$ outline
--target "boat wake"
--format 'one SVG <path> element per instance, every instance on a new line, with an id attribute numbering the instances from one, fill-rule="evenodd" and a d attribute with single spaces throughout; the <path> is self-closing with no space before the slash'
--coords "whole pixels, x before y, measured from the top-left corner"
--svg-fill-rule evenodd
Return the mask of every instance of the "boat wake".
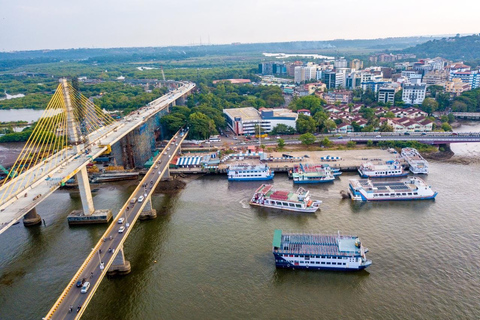
<path id="1" fill-rule="evenodd" d="M 250 207 L 248 201 L 249 200 L 243 199 L 238 202 L 242 205 L 242 208 L 246 209 Z"/>

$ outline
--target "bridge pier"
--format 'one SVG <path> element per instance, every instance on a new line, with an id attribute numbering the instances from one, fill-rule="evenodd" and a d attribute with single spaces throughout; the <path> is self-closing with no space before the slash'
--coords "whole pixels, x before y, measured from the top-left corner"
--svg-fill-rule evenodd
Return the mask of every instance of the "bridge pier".
<path id="1" fill-rule="evenodd" d="M 157 213 L 155 209 L 153 209 L 151 200 L 151 196 L 148 197 L 148 198 L 144 200 L 146 203 L 144 208 L 138 218 L 140 220 L 149 220 L 154 219 L 157 217 Z"/>
<path id="2" fill-rule="evenodd" d="M 182 97 L 179 97 L 176 101 L 178 105 L 184 106 L 186 102 L 186 100 L 185 96 L 180 96 Z"/>
<path id="3" fill-rule="evenodd" d="M 123 247 L 123 244 L 120 248 L 115 248 L 116 255 L 110 267 L 107 272 L 107 276 L 125 275 L 130 273 L 131 271 L 131 265 L 129 261 L 125 259 Z"/>
<path id="4" fill-rule="evenodd" d="M 166 170 L 160 181 L 171 181 L 172 179 L 168 165 L 167 166 Z M 170 162 L 170 159 L 169 160 Z"/>
<path id="5" fill-rule="evenodd" d="M 110 209 L 96 210 L 94 209 L 93 200 L 92 196 L 86 167 L 83 167 L 76 175 L 76 177 L 80 194 L 82 206 L 82 210 L 75 210 L 70 213 L 67 218 L 69 225 L 88 224 L 108 223 L 108 222 L 112 217 L 112 213 Z"/>
<path id="6" fill-rule="evenodd" d="M 23 218 L 23 223 L 25 227 L 28 227 L 37 225 L 41 224 L 42 220 L 40 215 L 37 214 L 36 208 L 32 208 Z"/>

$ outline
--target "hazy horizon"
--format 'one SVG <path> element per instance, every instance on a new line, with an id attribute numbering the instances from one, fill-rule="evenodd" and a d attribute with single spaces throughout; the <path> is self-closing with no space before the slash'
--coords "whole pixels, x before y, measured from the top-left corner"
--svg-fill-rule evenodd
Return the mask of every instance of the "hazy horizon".
<path id="1" fill-rule="evenodd" d="M 428 0 L 422 1 L 405 0 L 400 4 L 388 4 L 380 0 L 365 0 L 360 3 L 354 0 L 345 0 L 334 3 L 320 3 L 314 0 L 233 0 L 229 1 L 209 0 L 182 0 L 174 2 L 147 0 L 133 2 L 126 0 L 84 1 L 80 3 L 72 3 L 55 0 L 34 1 L 25 0 L 20 3 L 0 0 L 2 11 L 0 15 L 0 52 L 39 50 L 139 47 L 162 47 L 207 44 L 218 45 L 236 43 L 265 43 L 278 42 L 352 40 L 406 37 L 425 37 L 460 34 L 471 34 L 480 32 L 476 15 L 480 8 L 480 2 L 473 3 L 469 0 L 460 0 L 455 3 L 455 8 L 465 8 L 458 15 L 458 9 L 452 10 L 449 2 Z"/>

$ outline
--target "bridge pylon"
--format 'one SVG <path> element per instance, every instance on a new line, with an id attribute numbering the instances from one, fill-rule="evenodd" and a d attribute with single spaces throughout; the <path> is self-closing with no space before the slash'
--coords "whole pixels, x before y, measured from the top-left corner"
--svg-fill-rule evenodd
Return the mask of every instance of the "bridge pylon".
<path id="1" fill-rule="evenodd" d="M 114 248 L 116 255 L 110 267 L 107 272 L 107 275 L 111 276 L 120 275 L 125 275 L 130 273 L 131 271 L 131 265 L 129 261 L 125 259 L 123 244 L 118 248 Z"/>

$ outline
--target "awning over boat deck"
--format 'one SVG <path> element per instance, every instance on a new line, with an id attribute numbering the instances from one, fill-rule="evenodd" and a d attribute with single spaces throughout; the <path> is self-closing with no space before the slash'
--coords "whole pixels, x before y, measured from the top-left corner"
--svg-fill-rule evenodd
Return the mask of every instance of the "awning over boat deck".
<path id="1" fill-rule="evenodd" d="M 177 161 L 176 165 L 179 166 L 185 166 L 192 165 L 196 166 L 199 165 L 202 157 L 198 156 L 194 156 L 196 157 L 180 157 Z"/>
<path id="2" fill-rule="evenodd" d="M 280 229 L 276 229 L 274 232 L 273 244 L 272 242 L 273 247 L 280 248 L 281 244 L 282 230 Z"/>

